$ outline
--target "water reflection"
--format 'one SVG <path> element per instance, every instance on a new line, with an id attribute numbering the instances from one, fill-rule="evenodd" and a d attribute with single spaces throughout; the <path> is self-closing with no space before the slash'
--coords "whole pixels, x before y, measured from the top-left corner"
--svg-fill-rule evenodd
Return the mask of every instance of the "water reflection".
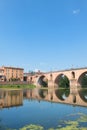
<path id="1" fill-rule="evenodd" d="M 48 93 L 48 89 L 40 89 L 39 88 L 38 93 L 41 98 L 45 98 L 46 97 Z"/>
<path id="2" fill-rule="evenodd" d="M 86 102 L 87 102 L 87 89 L 83 88 L 85 89 L 80 89 L 79 92 L 79 94 L 82 100 Z"/>
<path id="3" fill-rule="evenodd" d="M 43 129 L 46 130 L 50 130 L 53 128 L 57 130 L 67 129 L 78 129 L 78 125 L 82 130 L 84 126 L 86 129 L 87 127 L 87 108 L 87 90 L 85 89 L 77 90 L 73 90 L 72 93 L 68 90 L 70 89 L 38 89 L 34 88 L 36 89 L 15 90 L 6 90 L 1 89 L 0 92 L 0 105 L 1 109 L 0 114 L 0 130 L 7 130 L 7 128 L 12 129 L 20 130 L 27 129 L 37 129 L 39 130 L 43 125 Z M 16 109 L 15 106 L 21 106 Z M 79 107 L 77 105 L 81 106 L 85 106 L 83 107 Z M 41 125 L 42 126 L 37 126 L 37 124 Z M 11 107 L 11 109 L 7 109 L 9 107 Z M 84 112 L 84 115 L 80 114 Z M 77 107 L 73 107 L 75 104 L 76 106 Z M 3 109 L 1 108 L 6 108 L 6 109 L 5 109 L 1 110 Z M 55 127 L 58 126 L 58 128 Z M 67 104 L 69 105 L 64 105 Z M 81 119 L 80 117 L 81 115 Z"/>
<path id="4" fill-rule="evenodd" d="M 21 106 L 23 103 L 23 91 L 21 90 L 2 90 L 4 89 L 0 90 L 0 108 L 7 108 L 15 106 Z"/>
<path id="5" fill-rule="evenodd" d="M 32 98 L 33 89 L 24 89 L 23 92 L 23 98 Z"/>
<path id="6" fill-rule="evenodd" d="M 32 90 L 27 89 L 29 90 L 25 90 L 23 96 L 24 94 L 24 98 L 31 99 L 35 99 L 39 101 L 42 100 L 53 102 L 62 103 L 70 104 L 74 105 L 87 106 L 87 91 L 82 89 L 80 90 L 73 90 L 71 94 L 70 89 L 30 89 Z"/>
<path id="7" fill-rule="evenodd" d="M 67 100 L 65 99 L 69 96 L 70 92 L 70 89 L 56 89 L 55 92 L 56 96 L 61 100 Z"/>
<path id="8" fill-rule="evenodd" d="M 32 89 L 18 90 L 7 90 L 3 89 L 5 90 L 1 89 L 0 92 L 0 108 L 7 108 L 11 107 L 24 105 L 23 104 L 23 99 L 34 99 L 39 101 L 42 100 L 53 102 L 62 103 L 70 104 L 75 105 L 86 106 L 87 108 L 87 89 L 81 89 L 77 91 L 75 90 L 73 90 L 73 93 L 70 93 L 70 89 L 46 89 L 48 88 L 44 89 L 40 89 L 34 88 L 36 89 Z"/>

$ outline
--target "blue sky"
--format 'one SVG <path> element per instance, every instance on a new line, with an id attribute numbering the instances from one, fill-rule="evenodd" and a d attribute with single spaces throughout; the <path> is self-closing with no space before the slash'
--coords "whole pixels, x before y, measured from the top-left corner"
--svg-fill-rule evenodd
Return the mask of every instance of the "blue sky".
<path id="1" fill-rule="evenodd" d="M 41 69 L 39 70 L 43 71 L 50 71 L 64 69 L 80 67 L 84 67 L 87 66 L 87 0 L 0 0 L 0 66 L 4 65 L 7 66 L 22 67 L 26 70 L 25 71 Z"/>

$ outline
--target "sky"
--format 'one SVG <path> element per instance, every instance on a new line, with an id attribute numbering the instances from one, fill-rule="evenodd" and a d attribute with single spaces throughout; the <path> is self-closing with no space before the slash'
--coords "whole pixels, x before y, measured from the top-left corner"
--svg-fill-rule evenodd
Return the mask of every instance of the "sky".
<path id="1" fill-rule="evenodd" d="M 0 66 L 4 65 L 5 66 L 9 66 L 25 68 L 24 69 L 25 72 L 41 70 L 46 72 L 51 71 L 61 70 L 73 68 L 87 67 L 87 0 L 0 0 Z"/>

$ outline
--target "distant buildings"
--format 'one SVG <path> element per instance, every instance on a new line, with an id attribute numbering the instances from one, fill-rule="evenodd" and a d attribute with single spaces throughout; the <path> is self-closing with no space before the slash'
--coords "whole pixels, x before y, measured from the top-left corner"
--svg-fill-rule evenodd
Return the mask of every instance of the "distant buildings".
<path id="1" fill-rule="evenodd" d="M 11 67 L 4 66 L 0 67 L 0 81 L 4 82 L 5 81 L 23 81 L 31 83 L 33 82 L 32 78 L 33 80 L 33 77 L 37 77 L 37 76 L 42 74 L 44 73 L 39 71 L 41 70 L 39 70 L 36 72 L 32 71 L 28 73 L 24 73 L 24 69 L 23 68 Z"/>
<path id="2" fill-rule="evenodd" d="M 24 81 L 27 81 L 31 83 L 33 82 L 32 79 L 35 75 L 37 77 L 39 75 L 43 74 L 43 71 L 42 73 L 39 69 L 37 72 L 33 72 L 33 71 L 28 73 L 24 73 Z"/>
<path id="3" fill-rule="evenodd" d="M 10 67 L 2 66 L 0 69 L 0 81 L 23 81 L 23 77 L 24 69 L 22 68 Z"/>

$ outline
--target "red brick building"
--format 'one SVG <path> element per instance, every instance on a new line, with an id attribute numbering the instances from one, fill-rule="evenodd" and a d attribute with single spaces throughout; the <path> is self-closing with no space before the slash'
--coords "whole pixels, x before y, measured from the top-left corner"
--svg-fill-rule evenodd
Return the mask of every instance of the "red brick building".
<path id="1" fill-rule="evenodd" d="M 10 67 L 2 66 L 0 72 L 0 74 L 6 77 L 6 81 L 23 81 L 23 75 L 24 69 L 22 68 Z"/>

